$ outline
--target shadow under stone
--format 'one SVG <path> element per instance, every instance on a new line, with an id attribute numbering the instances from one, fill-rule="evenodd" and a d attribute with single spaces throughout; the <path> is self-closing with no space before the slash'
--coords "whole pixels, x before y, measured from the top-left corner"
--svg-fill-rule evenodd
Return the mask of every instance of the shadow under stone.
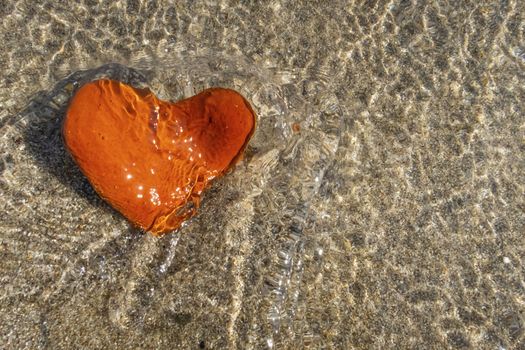
<path id="1" fill-rule="evenodd" d="M 75 72 L 59 82 L 49 91 L 40 91 L 30 100 L 26 108 L 22 110 L 16 118 L 21 124 L 24 142 L 28 151 L 40 167 L 55 177 L 63 184 L 70 187 L 80 196 L 86 199 L 93 205 L 109 208 L 96 193 L 69 154 L 65 147 L 62 136 L 62 126 L 65 114 L 70 100 L 78 88 L 86 83 L 97 79 L 108 78 L 121 81 L 134 86 L 140 87 L 147 82 L 147 71 L 140 71 L 118 64 L 111 63 L 93 69 Z"/>

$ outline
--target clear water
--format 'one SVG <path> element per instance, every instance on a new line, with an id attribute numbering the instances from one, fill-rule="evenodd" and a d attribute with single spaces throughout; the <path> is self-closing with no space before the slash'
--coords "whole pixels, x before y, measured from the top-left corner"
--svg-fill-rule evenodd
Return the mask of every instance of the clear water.
<path id="1" fill-rule="evenodd" d="M 5 48 L 0 54 L 5 66 L 0 87 L 0 237 L 1 241 L 0 348 L 54 348 L 279 348 L 438 348 L 513 349 L 524 345 L 525 184 L 524 84 L 525 4 L 518 1 L 467 3 L 408 1 L 332 2 L 330 7 L 299 1 L 258 3 L 211 1 L 172 6 L 151 1 L 86 1 L 80 4 L 22 0 L 8 3 L 0 11 Z M 100 77 L 109 77 L 152 88 L 163 99 L 178 100 L 209 86 L 233 87 L 250 100 L 260 120 L 244 161 L 206 193 L 200 213 L 178 232 L 158 239 L 134 229 L 96 195 L 65 151 L 59 132 L 63 113 L 74 90 L 84 82 Z"/>
<path id="2" fill-rule="evenodd" d="M 74 202 L 74 208 L 55 208 L 55 212 L 75 210 L 80 216 L 62 224 L 64 228 L 81 225 L 76 233 L 46 231 L 46 236 L 38 238 L 38 244 L 49 251 L 28 255 L 42 266 L 38 273 L 57 273 L 47 259 L 50 253 L 59 261 L 69 261 L 60 273 L 34 292 L 45 303 L 57 303 L 74 288 L 79 298 L 88 297 L 94 285 L 79 286 L 87 279 L 95 278 L 109 292 L 106 321 L 118 329 L 141 333 L 148 327 L 163 327 L 170 314 L 175 324 L 191 322 L 197 312 L 205 313 L 208 307 L 218 307 L 228 301 L 202 295 L 198 300 L 206 303 L 201 310 L 188 310 L 189 305 L 177 305 L 186 298 L 194 298 L 192 281 L 200 275 L 208 277 L 194 283 L 212 283 L 225 272 L 231 280 L 232 294 L 228 296 L 231 317 L 225 330 L 232 337 L 243 307 L 242 299 L 251 295 L 267 305 L 256 310 L 252 322 L 262 328 L 244 335 L 256 346 L 275 343 L 283 337 L 283 331 L 292 332 L 305 254 L 321 254 L 311 227 L 319 214 L 313 211 L 310 204 L 318 195 L 325 172 L 334 160 L 342 132 L 344 112 L 330 86 L 316 72 L 282 71 L 255 67 L 241 57 L 208 53 L 200 55 L 185 54 L 183 60 L 171 59 L 140 60 L 132 63 L 133 68 L 118 64 L 109 64 L 75 73 L 58 82 L 51 90 L 37 97 L 16 117 L 14 127 L 4 136 L 14 143 L 20 132 L 24 134 L 28 154 L 41 170 L 49 172 L 60 181 L 60 198 L 67 207 Z M 131 227 L 96 196 L 66 154 L 59 134 L 61 120 L 69 100 L 79 86 L 89 81 L 106 77 L 119 80 L 138 87 L 149 87 L 164 99 L 177 100 L 191 96 L 206 88 L 217 86 L 233 88 L 249 98 L 258 116 L 257 128 L 244 161 L 230 174 L 219 182 L 205 198 L 198 217 L 186 223 L 181 230 L 162 238 L 154 238 Z M 242 279 L 248 264 L 261 264 L 256 270 L 258 276 L 256 282 Z M 188 263 L 197 256 L 212 251 L 218 260 L 214 262 Z M 208 290 L 213 295 L 226 287 L 222 283 Z M 51 253 L 58 245 L 61 251 Z M 33 232 L 23 230 L 29 237 Z M 87 211 L 91 217 L 85 221 Z"/>

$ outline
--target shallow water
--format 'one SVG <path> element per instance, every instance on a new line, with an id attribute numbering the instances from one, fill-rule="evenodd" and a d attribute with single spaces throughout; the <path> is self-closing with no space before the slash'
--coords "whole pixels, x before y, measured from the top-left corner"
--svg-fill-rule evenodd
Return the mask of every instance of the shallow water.
<path id="1" fill-rule="evenodd" d="M 268 2 L 265 6 L 224 2 L 202 2 L 173 7 L 159 2 L 86 2 L 82 5 L 20 1 L 7 4 L 1 12 L 6 49 L 0 54 L 5 67 L 0 86 L 0 167 L 2 279 L 0 337 L 3 348 L 89 348 L 158 348 L 519 348 L 525 345 L 525 304 L 525 195 L 525 84 L 525 6 L 519 1 L 452 4 L 437 2 L 368 2 L 364 7 L 350 2 L 334 2 L 330 9 L 297 2 Z M 139 86 L 148 86 L 163 99 L 179 100 L 213 85 L 237 89 L 251 102 L 258 116 L 258 127 L 244 160 L 205 195 L 199 214 L 179 231 L 159 239 L 133 228 L 94 193 L 63 147 L 59 129 L 69 98 L 82 83 L 105 76 Z"/>

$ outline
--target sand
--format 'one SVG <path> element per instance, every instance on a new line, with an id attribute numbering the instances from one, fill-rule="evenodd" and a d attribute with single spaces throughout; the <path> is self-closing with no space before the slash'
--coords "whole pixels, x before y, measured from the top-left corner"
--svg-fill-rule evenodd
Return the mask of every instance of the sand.
<path id="1" fill-rule="evenodd" d="M 254 2 L 244 1 L 190 1 L 173 6 L 163 1 L 112 1 L 86 0 L 82 2 L 19 0 L 1 4 L 0 147 L 0 310 L 0 347 L 6 349 L 199 349 L 440 349 L 444 348 L 521 349 L 525 347 L 525 3 L 519 0 L 470 2 L 414 1 L 331 1 L 316 5 L 311 1 Z M 59 128 L 68 102 L 77 87 L 98 77 L 109 77 L 154 90 L 161 98 L 177 100 L 214 85 L 237 89 L 253 104 L 260 123 L 244 161 L 206 193 L 199 214 L 180 230 L 158 239 L 135 228 L 96 195 L 64 149 Z"/>

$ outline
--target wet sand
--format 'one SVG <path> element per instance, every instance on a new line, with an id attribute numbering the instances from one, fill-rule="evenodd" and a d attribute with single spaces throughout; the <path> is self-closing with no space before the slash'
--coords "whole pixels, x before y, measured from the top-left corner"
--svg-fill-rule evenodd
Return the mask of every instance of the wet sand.
<path id="1" fill-rule="evenodd" d="M 0 281 L 0 347 L 7 349 L 68 349 L 72 348 L 241 349 L 440 349 L 444 348 L 515 349 L 525 348 L 525 3 L 518 0 L 483 2 L 381 1 L 333 1 L 327 7 L 299 1 L 271 1 L 262 5 L 233 1 L 190 2 L 174 6 L 162 1 L 85 1 L 80 5 L 65 1 L 7 1 L 0 8 L 2 44 L 0 86 Z M 205 195 L 200 213 L 181 230 L 158 239 L 135 228 L 97 196 L 64 149 L 59 128 L 69 99 L 79 86 L 98 77 L 111 77 L 138 86 L 150 86 L 161 98 L 177 100 L 214 85 L 237 89 L 251 102 L 260 120 L 244 161 Z"/>

